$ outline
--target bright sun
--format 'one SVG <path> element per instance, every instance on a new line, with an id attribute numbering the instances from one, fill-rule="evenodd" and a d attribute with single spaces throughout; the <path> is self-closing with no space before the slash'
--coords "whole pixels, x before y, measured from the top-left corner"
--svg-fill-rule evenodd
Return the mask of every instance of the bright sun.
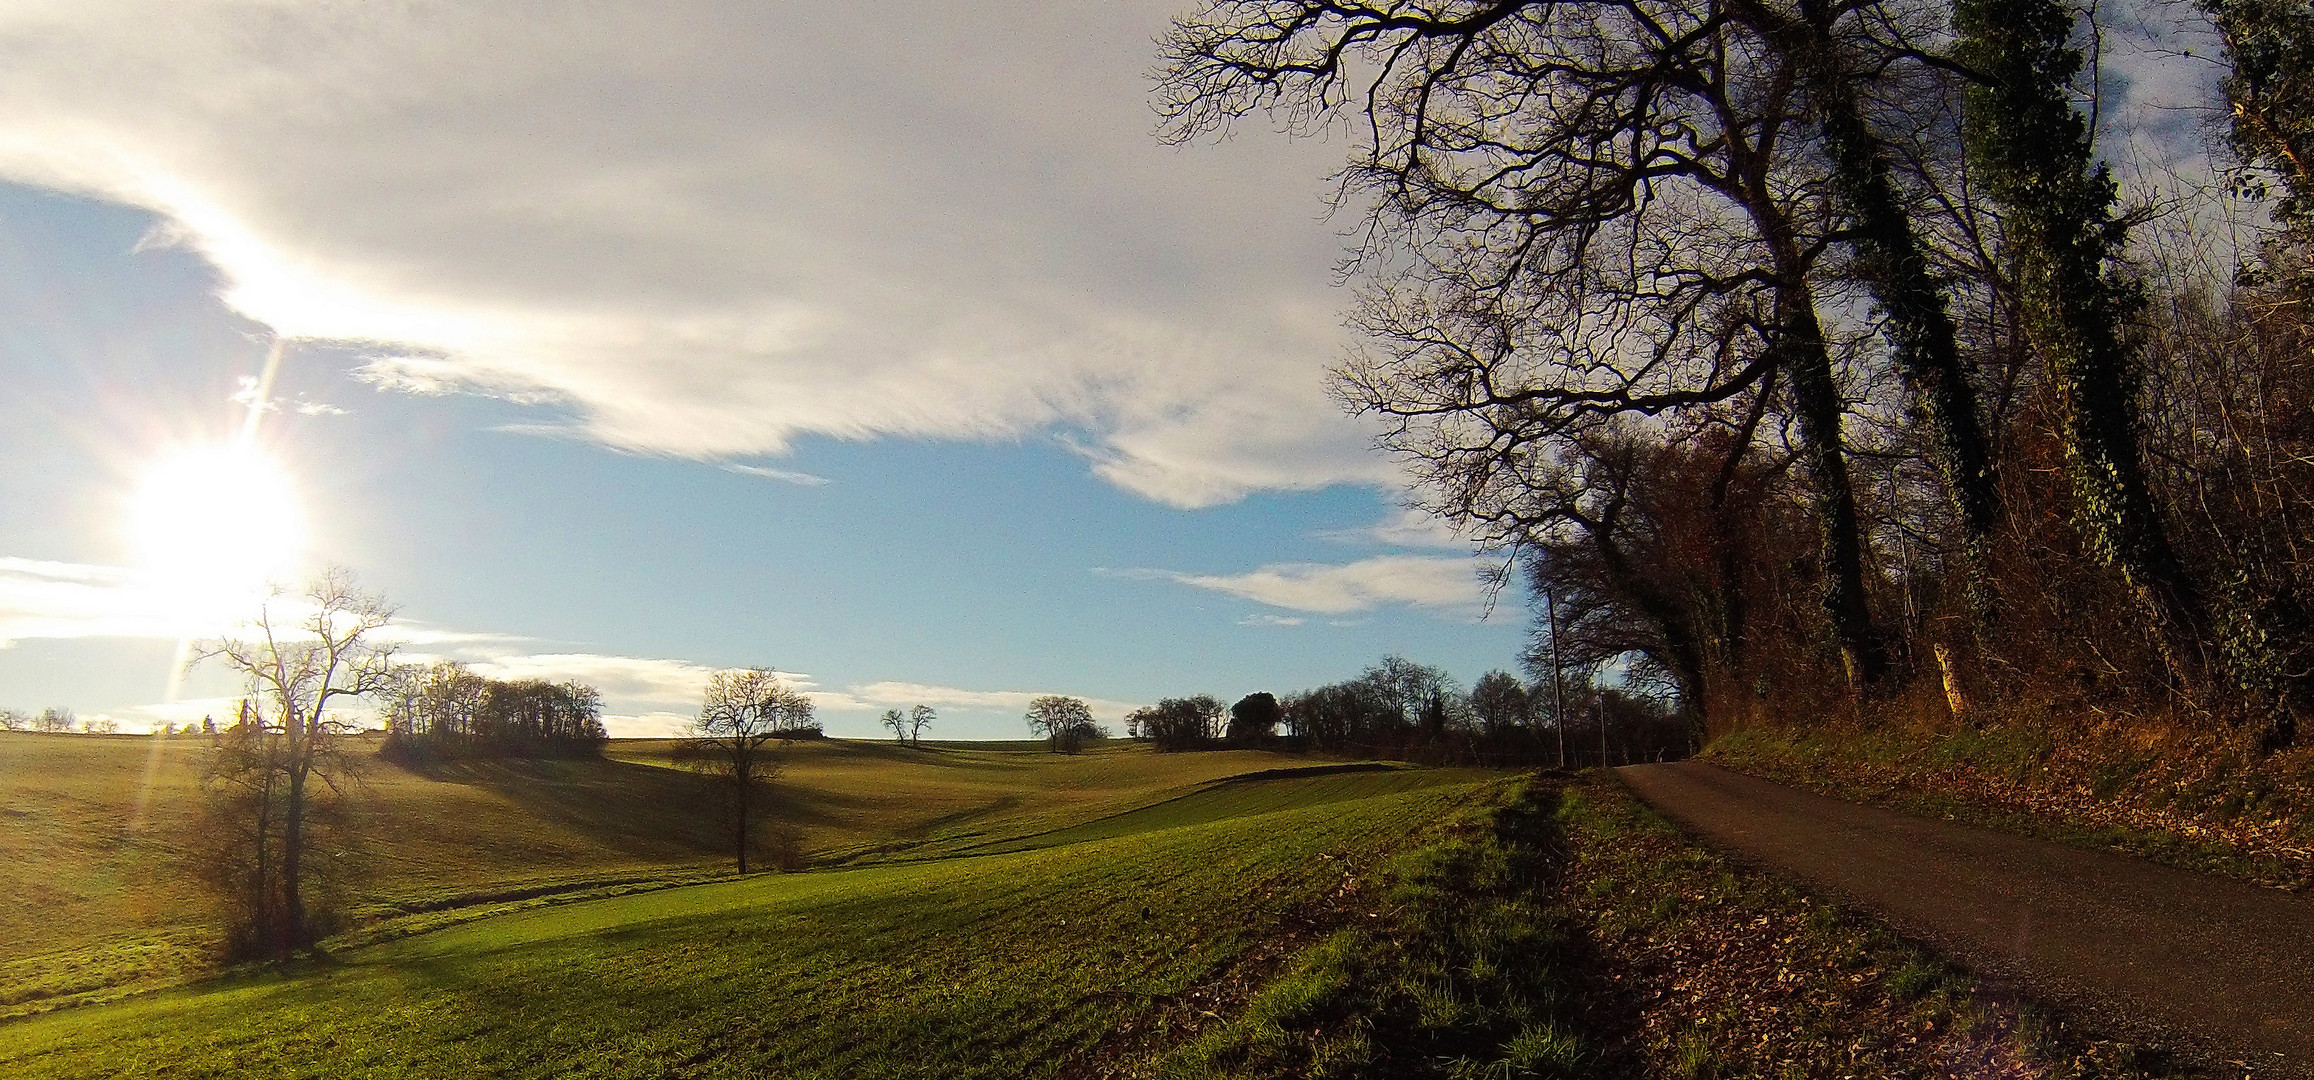
<path id="1" fill-rule="evenodd" d="M 173 590 L 209 596 L 245 594 L 292 570 L 305 542 L 304 522 L 288 472 L 272 457 L 255 449 L 234 444 L 185 447 L 158 460 L 145 471 L 132 497 L 128 526 L 140 565 Z"/>

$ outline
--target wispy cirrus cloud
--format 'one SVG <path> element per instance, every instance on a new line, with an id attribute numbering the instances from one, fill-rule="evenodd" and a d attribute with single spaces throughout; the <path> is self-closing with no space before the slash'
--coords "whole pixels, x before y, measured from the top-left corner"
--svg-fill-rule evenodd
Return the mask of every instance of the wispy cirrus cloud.
<path id="1" fill-rule="evenodd" d="M 1316 538 L 1339 542 L 1364 543 L 1406 548 L 1437 548 L 1469 551 L 1475 546 L 1470 538 L 1458 532 L 1435 514 L 1412 508 L 1402 508 L 1381 521 L 1364 527 L 1320 531 Z"/>
<path id="2" fill-rule="evenodd" d="M 806 472 L 728 462 L 720 466 L 726 471 L 802 486 L 823 486 L 832 482 L 827 478 Z"/>
<path id="3" fill-rule="evenodd" d="M 1468 558 L 1399 555 L 1375 557 L 1346 564 L 1278 563 L 1240 574 L 1203 574 L 1161 569 L 1102 570 L 1112 576 L 1165 580 L 1235 596 L 1272 607 L 1321 614 L 1348 614 L 1396 604 L 1436 610 L 1475 611 L 1487 601 L 1487 589 L 1478 574 L 1478 565 Z"/>
<path id="4" fill-rule="evenodd" d="M 166 597 L 162 589 L 150 579 L 127 568 L 15 558 L 0 558 L 0 643 L 11 644 L 24 639 L 66 639 L 106 637 L 172 639 L 209 633 L 214 629 Z"/>

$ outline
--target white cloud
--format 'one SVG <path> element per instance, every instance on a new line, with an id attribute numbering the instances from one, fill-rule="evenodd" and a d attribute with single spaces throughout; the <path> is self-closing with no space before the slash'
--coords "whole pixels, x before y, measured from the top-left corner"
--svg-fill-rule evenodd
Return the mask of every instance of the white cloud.
<path id="1" fill-rule="evenodd" d="M 734 463 L 724 463 L 721 468 L 731 472 L 758 477 L 801 486 L 821 486 L 831 483 L 829 479 L 810 473 Z"/>
<path id="2" fill-rule="evenodd" d="M 238 380 L 238 389 L 227 400 L 256 412 L 278 412 L 284 403 L 279 398 L 267 397 L 260 378 L 253 376 L 241 376 Z M 310 417 L 346 415 L 347 410 L 325 402 L 312 401 L 300 395 L 287 403 L 299 415 Z"/>
<path id="3" fill-rule="evenodd" d="M 1420 556 L 1383 556 L 1345 564 L 1281 563 L 1234 575 L 1199 574 L 1155 569 L 1108 571 L 1111 575 L 1168 580 L 1232 595 L 1273 607 L 1324 614 L 1346 614 L 1394 604 L 1436 609 L 1478 610 L 1488 599 L 1475 562 L 1468 558 Z"/>
<path id="4" fill-rule="evenodd" d="M 396 620 L 379 633 L 379 640 L 396 645 L 398 663 L 425 663 L 440 659 L 459 659 L 480 675 L 505 680 L 581 681 L 604 694 L 606 727 L 619 737 L 673 735 L 687 725 L 717 667 L 691 660 L 584 652 L 521 651 L 514 646 L 535 646 L 536 639 L 515 635 L 467 631 Z M 28 639 L 137 638 L 169 641 L 216 636 L 224 622 L 212 612 L 176 610 L 171 593 L 135 571 L 114 567 L 0 557 L 0 648 Z M 872 715 L 887 708 L 925 704 L 947 712 L 1020 714 L 1034 698 L 1054 690 L 977 690 L 894 680 L 864 683 L 841 690 L 823 688 L 807 673 L 778 671 L 779 679 L 809 696 L 823 713 Z M 224 717 L 236 709 L 239 697 L 213 696 L 166 702 L 110 706 L 105 713 L 129 732 L 146 731 L 167 723 L 197 723 L 202 716 Z M 1098 718 L 1113 722 L 1139 704 L 1071 693 L 1085 699 Z M 290 597 L 276 599 L 276 617 L 303 618 L 311 609 Z M 344 709 L 357 723 L 374 723 L 374 707 L 355 702 Z"/>
<path id="5" fill-rule="evenodd" d="M 480 675 L 501 680 L 543 679 L 557 682 L 575 680 L 599 689 L 607 699 L 623 702 L 686 704 L 695 707 L 703 696 L 708 680 L 718 669 L 690 661 L 582 653 L 540 653 L 536 654 L 486 656 L 468 660 L 469 667 Z M 782 671 L 783 682 L 808 687 L 807 678 Z"/>
<path id="6" fill-rule="evenodd" d="M 26 639 L 145 638 L 169 640 L 215 633 L 215 622 L 148 577 L 127 568 L 0 557 L 0 645 Z"/>
<path id="7" fill-rule="evenodd" d="M 232 598 L 186 588 L 156 575 L 125 567 L 0 557 L 0 648 L 25 639 L 117 638 L 167 640 L 215 638 L 230 632 L 237 621 L 256 615 L 258 597 Z M 399 620 L 389 624 L 376 638 L 398 645 L 471 650 L 531 640 L 513 635 L 466 632 Z M 311 606 L 292 590 L 269 601 L 277 626 L 290 626 L 310 616 Z"/>
<path id="8" fill-rule="evenodd" d="M 1100 719 L 1120 718 L 1139 704 L 1049 690 L 1027 691 L 986 691 L 895 681 L 884 681 L 850 687 L 845 697 L 852 707 L 878 709 L 926 704 L 938 709 L 1024 713 L 1032 699 L 1050 694 L 1081 697 Z"/>
<path id="9" fill-rule="evenodd" d="M 694 717 L 691 713 L 655 711 L 639 713 L 605 713 L 602 718 L 607 732 L 614 738 L 665 738 L 685 735 Z"/>
<path id="10" fill-rule="evenodd" d="M 1074 0 L 1026 6 L 983 0 L 903 8 L 577 0 L 550 8 L 507 2 L 322 5 L 266 0 L 193 0 L 161 7 L 121 0 L 0 9 L 0 176 L 150 208 L 167 219 L 143 244 L 193 248 L 220 268 L 229 305 L 289 336 L 375 343 L 367 373 L 378 384 L 422 392 L 477 391 L 552 407 L 562 419 L 542 425 L 620 448 L 714 460 L 780 454 L 799 436 L 1001 438 L 1056 431 L 1081 442 L 1101 477 L 1150 498 L 1185 506 L 1229 501 L 1251 490 L 1387 481 L 1391 471 L 1326 395 L 1324 370 L 1347 342 L 1329 276 L 1340 239 L 1321 218 L 1324 177 L 1340 163 L 1340 143 L 1252 137 L 1185 149 L 1155 143 L 1145 75 L 1172 0 Z"/>
<path id="11" fill-rule="evenodd" d="M 1256 613 L 1237 620 L 1239 625 L 1252 626 L 1295 627 L 1303 625 L 1306 620 L 1297 616 L 1282 616 L 1265 613 Z"/>
<path id="12" fill-rule="evenodd" d="M 1353 529 L 1329 530 L 1317 533 L 1317 538 L 1338 542 L 1369 543 L 1400 547 L 1422 547 L 1471 551 L 1474 546 L 1471 540 L 1454 530 L 1445 520 L 1430 512 L 1402 507 L 1391 516 L 1372 525 Z"/>

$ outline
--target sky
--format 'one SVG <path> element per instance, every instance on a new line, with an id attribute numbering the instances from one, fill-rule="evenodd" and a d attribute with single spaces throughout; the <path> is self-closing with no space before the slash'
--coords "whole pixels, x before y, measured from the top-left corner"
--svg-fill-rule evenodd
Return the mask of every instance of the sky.
<path id="1" fill-rule="evenodd" d="M 1155 138 L 1149 69 L 1178 0 L 931 0 L 917 4 L 352 0 L 0 3 L 0 545 L 0 708 L 67 707 L 133 731 L 228 711 L 239 686 L 212 663 L 180 672 L 180 652 L 246 613 L 249 583 L 343 565 L 399 609 L 392 637 L 405 659 L 459 658 L 498 678 L 580 679 L 602 689 L 614 735 L 679 731 L 715 668 L 769 666 L 811 693 L 831 734 L 873 736 L 882 709 L 932 704 L 939 737 L 1018 738 L 1031 696 L 1079 695 L 1107 722 L 1162 696 L 1291 691 L 1345 678 L 1390 652 L 1443 667 L 1466 683 L 1514 661 L 1528 629 L 1523 596 L 1489 597 L 1470 546 L 1406 510 L 1400 471 L 1330 396 L 1327 371 L 1353 348 L 1336 268 L 1349 220 L 1328 216 L 1329 175 L 1352 149 L 1346 137 L 1288 139 L 1256 121 L 1221 139 L 1170 147 Z M 2187 4 L 2108 7 L 2135 26 L 2108 39 L 2104 134 L 2154 168 L 2202 160 L 2213 70 Z"/>
<path id="2" fill-rule="evenodd" d="M 0 6 L 0 378 L 0 708 L 66 707 L 135 730 L 227 711 L 238 684 L 211 662 L 173 679 L 181 641 L 222 633 L 233 604 L 182 602 L 196 583 L 248 577 L 252 559 L 285 584 L 340 564 L 393 604 L 402 656 L 459 658 L 496 677 L 578 678 L 602 689 L 614 735 L 677 731 L 714 668 L 771 666 L 813 693 L 830 734 L 874 736 L 882 709 L 932 704 L 947 738 L 1019 738 L 1027 699 L 1047 692 L 1085 697 L 1104 721 L 1163 696 L 1291 691 L 1341 679 L 1395 651 L 1471 679 L 1514 663 L 1527 629 L 1522 596 L 1490 604 L 1469 546 L 1404 510 L 1398 470 L 1329 396 L 1326 370 L 1350 348 L 1327 177 L 1349 150 L 1342 139 L 1289 140 L 1260 126 L 1180 148 L 1155 138 L 1148 72 L 1174 2 L 925 3 L 899 11 L 842 4 L 282 2 L 86 3 Z"/>

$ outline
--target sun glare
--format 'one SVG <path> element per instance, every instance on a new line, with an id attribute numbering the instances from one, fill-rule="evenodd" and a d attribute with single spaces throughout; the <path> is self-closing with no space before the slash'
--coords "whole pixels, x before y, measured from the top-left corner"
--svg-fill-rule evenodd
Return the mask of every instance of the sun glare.
<path id="1" fill-rule="evenodd" d="M 183 448 L 158 460 L 142 476 L 132 498 L 128 526 L 140 566 L 169 591 L 185 598 L 221 599 L 247 595 L 293 570 L 305 541 L 304 522 L 289 475 L 276 459 L 256 449 L 233 444 Z"/>

